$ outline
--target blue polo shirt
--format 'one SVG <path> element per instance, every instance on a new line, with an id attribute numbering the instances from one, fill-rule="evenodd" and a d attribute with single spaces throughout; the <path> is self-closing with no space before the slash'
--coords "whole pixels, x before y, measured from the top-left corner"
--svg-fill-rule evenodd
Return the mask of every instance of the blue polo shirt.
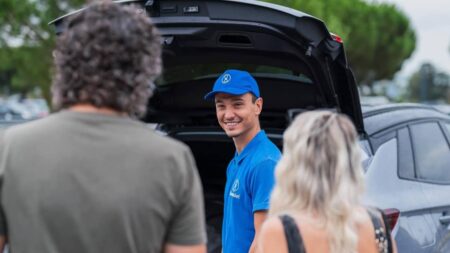
<path id="1" fill-rule="evenodd" d="M 222 231 L 222 241 L 223 253 L 248 253 L 255 234 L 253 212 L 261 210 L 267 210 L 269 207 L 270 194 L 274 184 L 274 169 L 281 155 L 280 150 L 269 140 L 264 131 L 260 131 L 247 145 L 240 154 L 236 152 L 234 157 L 229 164 L 227 170 L 227 179 L 224 196 L 224 215 Z"/>

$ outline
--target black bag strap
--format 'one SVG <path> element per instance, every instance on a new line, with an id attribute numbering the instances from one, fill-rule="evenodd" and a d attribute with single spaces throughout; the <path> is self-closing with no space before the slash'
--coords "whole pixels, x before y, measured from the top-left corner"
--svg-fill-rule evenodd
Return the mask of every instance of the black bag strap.
<path id="1" fill-rule="evenodd" d="M 375 237 L 379 251 L 381 253 L 392 253 L 392 244 L 390 228 L 386 218 L 384 214 L 380 209 L 371 207 L 367 209 L 368 213 L 372 221 L 375 231 Z"/>
<path id="2" fill-rule="evenodd" d="M 388 252 L 391 253 L 393 252 L 391 236 L 391 230 L 390 225 L 385 214 L 380 210 L 379 210 L 382 216 L 382 217 L 386 232 L 386 238 L 388 242 Z"/>
<path id="3" fill-rule="evenodd" d="M 279 217 L 283 225 L 284 231 L 285 236 L 287 241 L 288 251 L 290 253 L 306 253 L 306 250 L 305 250 L 303 241 L 301 237 L 299 229 L 296 224 L 294 219 L 291 216 L 287 215 L 283 215 Z"/>

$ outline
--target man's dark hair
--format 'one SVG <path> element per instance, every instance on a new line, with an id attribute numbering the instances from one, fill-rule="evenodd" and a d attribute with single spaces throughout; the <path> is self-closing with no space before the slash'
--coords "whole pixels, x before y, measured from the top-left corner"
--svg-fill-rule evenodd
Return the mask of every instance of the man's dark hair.
<path id="1" fill-rule="evenodd" d="M 258 98 L 259 97 L 257 97 L 253 94 L 251 92 L 252 98 L 252 103 L 255 103 Z"/>
<path id="2" fill-rule="evenodd" d="M 55 73 L 52 88 L 54 105 L 57 109 L 66 108 L 79 103 L 86 103 L 101 108 L 108 108 L 127 113 L 131 116 L 141 116 L 145 113 L 147 102 L 152 94 L 151 86 L 153 81 L 161 72 L 161 52 L 160 37 L 155 27 L 147 16 L 139 10 L 130 6 L 123 6 L 107 1 L 91 5 L 83 11 L 66 21 L 66 29 L 58 39 L 55 54 Z"/>

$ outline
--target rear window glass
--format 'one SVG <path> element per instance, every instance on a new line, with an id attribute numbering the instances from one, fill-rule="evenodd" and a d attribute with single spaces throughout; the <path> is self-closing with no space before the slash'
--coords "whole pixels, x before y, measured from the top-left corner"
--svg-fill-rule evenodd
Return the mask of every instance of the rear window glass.
<path id="1" fill-rule="evenodd" d="M 359 142 L 361 157 L 362 164 L 364 171 L 367 171 L 369 165 L 371 161 L 370 152 L 370 145 L 368 141 L 366 140 L 360 140 Z"/>
<path id="2" fill-rule="evenodd" d="M 183 65 L 166 68 L 160 78 L 155 81 L 157 86 L 162 86 L 174 83 L 179 83 L 179 82 L 209 78 L 215 79 L 227 69 L 235 69 L 247 71 L 257 78 L 259 77 L 283 79 L 305 83 L 312 83 L 311 78 L 304 73 L 299 73 L 293 70 L 274 66 L 252 64 L 230 63 L 217 63 L 213 64 L 203 64 Z"/>
<path id="3" fill-rule="evenodd" d="M 450 149 L 448 145 L 441 129 L 437 123 L 425 123 L 411 126 L 412 141 L 413 145 L 413 150 L 415 157 L 416 172 L 419 179 L 450 183 L 450 175 L 448 166 L 450 163 Z"/>

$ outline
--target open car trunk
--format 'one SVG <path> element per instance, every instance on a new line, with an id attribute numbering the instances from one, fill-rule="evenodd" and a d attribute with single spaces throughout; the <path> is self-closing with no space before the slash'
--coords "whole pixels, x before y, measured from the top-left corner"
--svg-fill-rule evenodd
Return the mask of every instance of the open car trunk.
<path id="1" fill-rule="evenodd" d="M 264 100 L 263 121 L 266 118 L 282 130 L 288 125 L 293 115 L 304 110 L 321 109 L 331 109 L 348 115 L 360 133 L 364 131 L 359 99 L 352 71 L 348 66 L 342 42 L 337 36 L 330 34 L 323 22 L 316 18 L 302 12 L 272 4 L 256 1 L 228 0 L 125 0 L 116 2 L 124 4 L 133 4 L 149 15 L 157 26 L 163 38 L 163 50 L 164 74 L 156 83 L 155 96 L 150 100 L 148 113 L 143 120 L 149 122 L 163 124 L 168 128 L 181 126 L 215 126 L 214 105 L 203 101 L 203 95 L 210 90 L 215 79 L 227 68 L 236 68 L 249 71 L 259 83 Z M 64 20 L 68 16 L 77 14 L 80 10 L 52 21 L 57 34 L 63 33 L 65 28 Z"/>
<path id="2" fill-rule="evenodd" d="M 162 34 L 164 74 L 157 80 L 154 95 L 149 101 L 147 114 L 142 120 L 146 122 L 158 124 L 158 129 L 188 145 L 193 151 L 204 187 L 209 240 L 209 252 L 220 252 L 220 230 L 222 219 L 223 195 L 226 168 L 234 153 L 235 149 L 231 139 L 227 138 L 217 123 L 214 104 L 203 100 L 203 96 L 210 90 L 216 78 L 227 69 L 239 69 L 249 71 L 258 82 L 264 102 L 260 119 L 262 127 L 273 141 L 281 148 L 281 137 L 283 132 L 297 114 L 307 110 L 326 109 L 344 113 L 350 117 L 360 134 L 364 134 L 364 129 L 359 99 L 354 78 L 351 70 L 348 66 L 342 41 L 334 35 L 330 34 L 323 22 L 316 18 L 298 11 L 276 5 L 255 1 L 231 0 L 150 0 L 128 0 L 119 2 L 125 4 L 135 4 L 150 16 Z M 57 35 L 65 31 L 64 16 L 52 22 L 55 26 Z"/>

